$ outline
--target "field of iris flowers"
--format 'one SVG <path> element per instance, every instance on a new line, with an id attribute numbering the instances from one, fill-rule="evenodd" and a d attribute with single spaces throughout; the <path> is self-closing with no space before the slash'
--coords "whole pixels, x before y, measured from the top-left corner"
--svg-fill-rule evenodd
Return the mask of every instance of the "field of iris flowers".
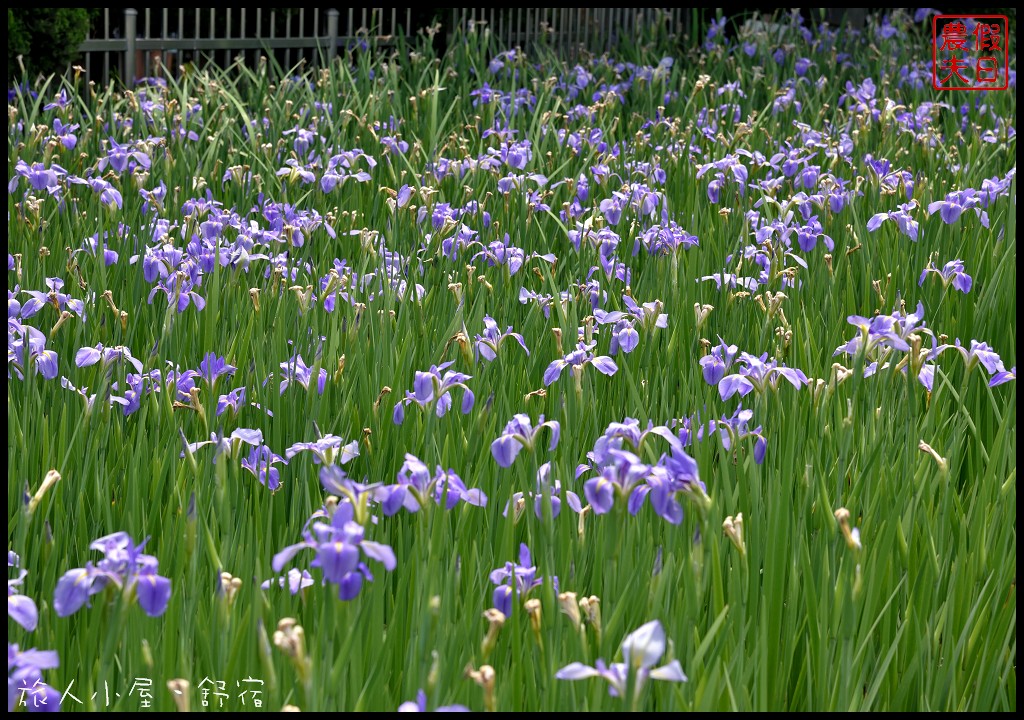
<path id="1" fill-rule="evenodd" d="M 934 92 L 928 15 L 875 20 L 861 33 L 811 26 L 795 16 L 729 36 L 716 21 L 688 47 L 653 32 L 615 54 L 564 63 L 542 46 L 530 54 L 494 47 L 485 28 L 460 36 L 440 59 L 424 40 L 352 51 L 327 70 L 230 67 L 140 84 L 130 92 L 91 86 L 75 76 L 9 92 L 8 328 L 9 710 L 166 710 L 1016 710 L 1015 73 L 1008 92 Z"/>

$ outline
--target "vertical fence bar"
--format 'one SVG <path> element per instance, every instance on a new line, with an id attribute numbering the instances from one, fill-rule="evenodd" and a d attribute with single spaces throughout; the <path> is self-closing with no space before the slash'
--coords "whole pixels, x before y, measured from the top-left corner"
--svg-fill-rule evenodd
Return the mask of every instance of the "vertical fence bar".
<path id="1" fill-rule="evenodd" d="M 201 37 L 201 12 L 199 8 L 196 8 L 194 14 L 194 27 L 193 40 L 198 41 Z M 201 66 L 198 48 L 194 41 L 192 51 L 192 60 L 194 68 L 198 70 Z"/>
<path id="2" fill-rule="evenodd" d="M 161 38 L 163 39 L 162 58 L 162 67 L 165 77 L 169 76 L 173 77 L 172 69 L 175 64 L 173 58 L 169 41 L 171 36 L 169 21 L 169 12 L 168 8 L 162 8 L 162 17 Z"/>
<path id="3" fill-rule="evenodd" d="M 232 36 L 232 11 L 230 7 L 226 10 L 226 20 L 224 36 L 226 40 L 230 40 Z M 224 63 L 223 67 L 227 68 L 232 63 L 231 53 L 231 49 L 224 49 Z M 230 47 L 231 43 L 229 42 L 226 44 Z"/>
<path id="4" fill-rule="evenodd" d="M 126 85 L 130 87 L 135 78 L 136 28 L 138 12 L 133 8 L 125 8 L 124 12 L 125 26 L 125 47 L 124 60 L 125 76 L 124 80 Z"/>
<path id="5" fill-rule="evenodd" d="M 151 20 L 151 8 L 146 8 L 143 17 L 143 30 L 142 35 L 144 39 L 149 40 L 151 36 L 150 30 Z M 143 66 L 142 68 L 143 76 L 149 76 L 152 74 L 150 69 L 151 61 L 151 51 L 147 50 L 143 55 Z"/>
<path id="6" fill-rule="evenodd" d="M 591 31 L 593 23 L 593 11 L 581 9 L 580 13 L 582 18 L 585 18 L 585 24 L 583 28 L 581 42 L 588 52 L 591 44 Z"/>
<path id="7" fill-rule="evenodd" d="M 277 9 L 271 9 L 270 14 L 270 39 L 273 41 L 276 37 L 276 31 Z M 276 47 L 272 47 L 269 51 L 269 58 L 271 62 L 271 67 L 273 67 L 273 63 L 277 63 L 278 51 Z"/>
<path id="8" fill-rule="evenodd" d="M 326 59 L 326 54 L 322 52 L 326 43 L 325 39 L 327 35 L 326 21 L 321 22 L 321 14 L 319 8 L 313 8 L 312 31 L 312 36 L 316 41 L 316 45 L 312 52 L 315 53 L 320 52 L 321 54 L 316 58 L 318 62 L 322 60 Z"/>
<path id="9" fill-rule="evenodd" d="M 109 84 L 110 79 L 110 57 L 111 53 L 108 51 L 103 51 L 103 85 Z M 104 8 L 104 20 L 103 39 L 107 40 L 111 39 L 110 16 L 110 8 Z"/>
<path id="10" fill-rule="evenodd" d="M 291 39 L 292 13 L 287 9 L 285 12 L 286 25 L 285 26 L 286 30 L 285 37 L 287 39 Z M 288 46 L 285 50 L 285 69 L 290 72 L 292 68 L 292 64 L 291 60 L 292 50 L 289 42 Z"/>
<path id="11" fill-rule="evenodd" d="M 263 40 L 263 8 L 257 6 L 256 11 L 256 33 L 253 37 Z M 258 66 L 259 64 L 260 53 L 265 51 L 261 48 L 258 50 L 253 50 L 253 59 Z"/>
<path id="12" fill-rule="evenodd" d="M 240 37 L 244 39 L 249 39 L 248 27 L 246 21 L 246 10 L 243 6 L 240 13 L 241 17 L 240 21 L 241 27 Z M 248 64 L 248 50 L 242 49 L 240 52 L 243 64 Z M 253 59 L 255 64 L 256 59 L 255 54 Z"/>
<path id="13" fill-rule="evenodd" d="M 216 8 L 211 8 L 209 13 L 210 25 L 208 37 L 211 41 L 217 38 L 216 28 Z M 211 49 L 208 56 L 212 64 L 216 65 L 218 61 L 216 51 Z"/>
<path id="14" fill-rule="evenodd" d="M 327 10 L 328 38 L 327 58 L 329 62 L 333 61 L 337 54 L 339 10 L 332 8 Z"/>

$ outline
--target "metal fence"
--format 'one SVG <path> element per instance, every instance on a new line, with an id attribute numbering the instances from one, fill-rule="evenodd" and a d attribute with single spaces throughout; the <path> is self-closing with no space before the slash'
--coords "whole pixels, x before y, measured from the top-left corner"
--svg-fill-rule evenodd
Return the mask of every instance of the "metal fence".
<path id="1" fill-rule="evenodd" d="M 430 13 L 409 8 L 348 8 L 343 10 L 314 8 L 265 9 L 225 8 L 105 8 L 80 48 L 88 78 L 105 84 L 113 77 L 132 80 L 159 74 L 176 74 L 188 64 L 200 65 L 212 62 L 225 67 L 240 56 L 250 66 L 262 55 L 270 56 L 286 70 L 303 61 L 310 63 L 335 58 L 339 47 L 348 48 L 372 36 L 379 45 L 400 34 L 413 35 Z M 449 44 L 457 41 L 456 29 L 488 29 L 499 48 L 519 47 L 530 52 L 541 45 L 565 56 L 574 56 L 582 49 L 598 53 L 615 48 L 621 41 L 638 40 L 653 33 L 674 34 L 680 37 L 691 32 L 692 14 L 705 11 L 684 8 L 455 8 L 441 18 Z M 863 25 L 865 8 L 828 8 L 827 19 L 834 24 L 844 22 Z"/>
<path id="2" fill-rule="evenodd" d="M 104 84 L 114 77 L 135 80 L 141 77 L 177 73 L 188 64 L 201 65 L 212 62 L 225 67 L 240 56 L 248 64 L 256 64 L 260 55 L 269 55 L 288 70 L 303 60 L 310 63 L 335 57 L 339 47 L 348 47 L 372 35 L 379 43 L 401 33 L 414 35 L 412 8 L 285 9 L 177 8 L 105 8 L 80 48 L 87 77 Z M 455 29 L 489 28 L 498 47 L 532 49 L 541 44 L 570 56 L 582 49 L 599 52 L 612 48 L 622 39 L 633 37 L 643 29 L 662 29 L 670 33 L 684 30 L 688 11 L 681 8 L 456 8 L 443 20 L 449 42 L 455 41 Z"/>
<path id="3" fill-rule="evenodd" d="M 182 8 L 103 8 L 101 17 L 79 48 L 84 57 L 82 63 L 89 78 L 105 84 L 112 77 L 135 80 L 141 77 L 178 72 L 187 64 L 201 65 L 211 62 L 226 66 L 240 55 L 246 63 L 254 64 L 260 55 L 270 55 L 287 70 L 302 61 L 311 62 L 335 57 L 338 49 L 360 41 L 370 32 L 381 38 L 410 31 L 411 8 L 350 8 L 346 10 L 311 8 L 280 9 Z"/>
<path id="4" fill-rule="evenodd" d="M 688 29 L 689 9 L 679 8 L 455 8 L 451 15 L 451 28 L 459 27 L 468 28 L 482 23 L 495 35 L 499 47 L 520 47 L 528 51 L 541 44 L 557 52 L 573 55 L 582 48 L 595 53 L 611 50 L 622 40 L 636 38 L 640 33 L 660 30 L 681 35 Z"/>

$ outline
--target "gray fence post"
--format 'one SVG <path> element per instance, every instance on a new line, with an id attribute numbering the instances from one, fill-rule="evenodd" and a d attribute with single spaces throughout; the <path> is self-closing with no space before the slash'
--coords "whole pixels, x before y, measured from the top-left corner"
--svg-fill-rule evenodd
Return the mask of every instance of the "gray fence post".
<path id="1" fill-rule="evenodd" d="M 124 66 L 125 76 L 123 79 L 125 86 L 130 87 L 134 84 L 135 76 L 137 21 L 138 10 L 131 8 L 125 8 L 124 12 L 125 26 L 125 49 Z"/>
<path id="2" fill-rule="evenodd" d="M 329 62 L 334 60 L 337 54 L 339 11 L 336 9 L 327 9 L 328 39 L 327 57 Z"/>

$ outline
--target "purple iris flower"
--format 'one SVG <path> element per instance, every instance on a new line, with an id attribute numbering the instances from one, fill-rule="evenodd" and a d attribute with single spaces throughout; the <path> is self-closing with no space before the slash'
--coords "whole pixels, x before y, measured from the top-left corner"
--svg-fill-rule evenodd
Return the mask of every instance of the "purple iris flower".
<path id="1" fill-rule="evenodd" d="M 1014 366 L 1008 371 L 1004 370 L 1000 370 L 993 375 L 989 384 L 991 388 L 1008 382 L 1015 381 L 1016 377 L 1016 367 Z"/>
<path id="2" fill-rule="evenodd" d="M 505 468 L 510 467 L 521 450 L 525 448 L 532 452 L 535 447 L 541 431 L 546 428 L 550 431 L 550 438 L 549 451 L 553 452 L 558 444 L 560 436 L 560 424 L 556 421 L 543 421 L 545 416 L 541 415 L 536 426 L 532 425 L 528 414 L 517 414 L 507 423 L 500 436 L 491 443 L 491 454 L 499 466 Z"/>
<path id="3" fill-rule="evenodd" d="M 804 252 L 810 252 L 814 250 L 820 238 L 830 252 L 834 251 L 834 242 L 831 237 L 824 233 L 822 226 L 816 215 L 807 219 L 806 224 L 797 228 L 797 240 L 800 247 Z"/>
<path id="4" fill-rule="evenodd" d="M 367 565 L 360 560 L 360 554 L 383 564 L 387 571 L 392 571 L 398 565 L 392 547 L 365 539 L 365 531 L 362 525 L 354 522 L 354 511 L 351 503 L 343 502 L 338 504 L 330 518 L 320 510 L 308 520 L 302 532 L 303 541 L 285 548 L 276 554 L 272 561 L 273 571 L 279 573 L 301 550 L 310 549 L 316 551 L 316 557 L 311 563 L 311 567 L 318 567 L 322 569 L 324 583 L 330 582 L 337 585 L 340 599 L 351 600 L 358 596 L 364 580 L 372 582 L 373 578 Z"/>
<path id="5" fill-rule="evenodd" d="M 182 271 L 168 275 L 159 280 L 149 294 L 148 300 L 150 304 L 158 292 L 162 292 L 166 297 L 169 307 L 175 307 L 177 312 L 184 312 L 191 303 L 198 311 L 202 311 L 206 305 L 205 299 L 195 289 L 199 284 Z"/>
<path id="6" fill-rule="evenodd" d="M 157 368 L 148 373 L 142 374 L 127 373 L 125 380 L 126 387 L 122 396 L 111 394 L 110 401 L 122 406 L 124 414 L 127 417 L 140 409 L 142 397 L 154 392 L 160 392 L 161 386 L 161 372 Z M 111 386 L 111 390 L 119 391 L 119 383 L 115 382 Z"/>
<path id="7" fill-rule="evenodd" d="M 389 153 L 392 155 L 406 155 L 409 151 L 409 142 L 393 135 L 386 135 L 381 138 L 381 143 L 384 147 L 385 154 Z M 409 200 L 413 195 L 413 189 L 408 185 L 402 185 L 398 192 L 398 207 L 402 208 L 409 205 Z M 404 193 L 404 202 L 402 202 L 402 197 Z"/>
<path id="8" fill-rule="evenodd" d="M 71 150 L 76 147 L 78 139 L 74 133 L 80 128 L 80 124 L 74 124 L 66 125 L 58 118 L 54 118 L 52 126 L 54 134 L 51 139 L 61 143 L 67 150 Z"/>
<path id="9" fill-rule="evenodd" d="M 23 160 L 19 160 L 16 165 L 15 172 L 8 185 L 9 193 L 12 194 L 17 190 L 19 177 L 24 177 L 32 188 L 37 191 L 46 190 L 51 193 L 56 193 L 60 188 L 59 178 L 67 176 L 67 171 L 55 163 L 47 167 L 40 163 L 34 163 L 30 166 Z"/>
<path id="10" fill-rule="evenodd" d="M 673 446 L 670 453 L 662 455 L 655 469 L 663 470 L 666 479 L 670 481 L 676 489 L 689 493 L 695 488 L 699 488 L 701 493 L 706 493 L 706 487 L 699 477 L 699 469 L 695 460 L 681 447 Z M 676 438 L 680 446 L 681 442 Z"/>
<path id="11" fill-rule="evenodd" d="M 730 451 L 746 438 L 753 438 L 755 442 L 754 447 L 754 462 L 760 465 L 763 461 L 766 453 L 767 443 L 762 431 L 762 425 L 750 430 L 749 424 L 753 417 L 753 411 L 739 407 L 731 417 L 722 416 L 720 420 L 712 420 L 709 424 L 709 429 L 718 429 L 725 450 Z M 698 439 L 700 439 L 704 429 L 698 432 Z"/>
<path id="12" fill-rule="evenodd" d="M 247 392 L 246 387 L 240 387 L 218 397 L 216 412 L 217 417 L 222 415 L 229 407 L 236 416 L 239 413 L 241 408 L 245 404 Z"/>
<path id="13" fill-rule="evenodd" d="M 929 262 L 928 266 L 922 271 L 919 280 L 919 286 L 923 285 L 926 278 L 929 273 L 936 273 L 942 280 L 945 289 L 951 284 L 956 289 L 965 294 L 970 292 L 973 282 L 972 278 L 965 271 L 964 263 L 961 260 L 957 259 L 946 263 L 941 270 L 935 267 L 934 262 Z"/>
<path id="14" fill-rule="evenodd" d="M 78 568 L 68 571 L 59 579 L 55 589 L 53 606 L 59 617 L 66 617 L 78 611 L 83 605 L 87 605 L 90 597 L 102 591 L 110 585 L 127 592 L 133 589 L 140 605 L 145 613 L 152 617 L 159 617 L 166 611 L 171 594 L 171 583 L 169 579 L 157 574 L 158 562 L 155 557 L 141 553 L 148 539 L 137 546 L 127 533 L 119 532 L 96 539 L 89 548 L 104 553 L 104 559 L 94 564 L 90 562 L 83 568 Z"/>
<path id="15" fill-rule="evenodd" d="M 901 204 L 898 211 L 882 212 L 874 215 L 867 221 L 867 228 L 869 232 L 876 232 L 886 220 L 892 220 L 896 223 L 901 233 L 916 241 L 918 238 L 919 223 L 910 214 L 916 205 L 912 202 Z"/>
<path id="16" fill-rule="evenodd" d="M 8 712 L 14 712 L 16 708 L 23 705 L 29 712 L 59 712 L 62 698 L 61 692 L 43 682 L 42 671 L 59 667 L 59 659 L 57 651 L 41 651 L 34 648 L 20 652 L 19 645 L 8 643 Z"/>
<path id="17" fill-rule="evenodd" d="M 705 381 L 710 385 L 716 385 L 724 378 L 726 373 L 732 365 L 739 351 L 736 345 L 727 345 L 720 337 L 720 344 L 714 347 L 709 355 L 702 357 L 699 361 Z"/>
<path id="18" fill-rule="evenodd" d="M 914 332 L 932 334 L 923 324 L 924 308 L 923 303 L 919 303 L 914 313 L 906 314 L 898 312 L 889 315 L 880 315 L 870 318 L 854 315 L 848 316 L 847 322 L 859 328 L 860 333 L 836 350 L 834 355 L 845 354 L 853 357 L 863 349 L 866 358 L 873 359 L 880 357 L 880 353 L 896 350 L 904 353 L 910 350 L 908 342 L 909 335 Z"/>
<path id="19" fill-rule="evenodd" d="M 185 457 L 187 453 L 191 455 L 201 448 L 208 445 L 215 445 L 214 464 L 221 454 L 226 454 L 233 459 L 238 456 L 242 443 L 258 447 L 262 444 L 263 435 L 261 430 L 240 428 L 235 430 L 227 437 L 215 432 L 210 434 L 210 440 L 191 443 L 186 443 L 186 449 L 181 453 L 181 457 Z"/>
<path id="20" fill-rule="evenodd" d="M 656 465 L 651 467 L 644 483 L 636 487 L 635 491 L 630 494 L 628 501 L 628 509 L 631 515 L 636 515 L 640 510 L 645 500 L 649 500 L 656 514 L 672 524 L 677 525 L 683 521 L 683 509 L 677 499 L 677 493 L 685 488 L 687 483 L 676 480 L 665 466 Z M 684 474 L 688 474 L 692 463 L 693 478 L 696 478 L 696 463 L 683 451 L 679 451 L 680 455 L 685 457 L 689 464 L 682 460 L 678 461 L 677 465 L 685 469 Z"/>
<path id="21" fill-rule="evenodd" d="M 403 208 L 407 206 L 413 197 L 414 189 L 407 185 L 403 185 L 397 192 L 396 200 L 398 207 Z M 407 150 L 407 143 L 406 148 Z"/>
<path id="22" fill-rule="evenodd" d="M 291 595 L 296 595 L 302 590 L 313 585 L 314 580 L 311 574 L 306 570 L 299 571 L 297 568 L 292 568 L 284 575 L 266 580 L 261 585 L 261 589 L 269 590 L 272 584 L 276 583 L 279 587 L 283 588 L 287 587 Z"/>
<path id="23" fill-rule="evenodd" d="M 732 289 L 740 287 L 752 292 L 756 291 L 761 283 L 768 281 L 755 277 L 741 276 L 731 273 L 716 273 L 698 278 L 697 282 L 715 281 L 717 289 L 721 290 L 724 285 Z"/>
<path id="24" fill-rule="evenodd" d="M 290 460 L 300 452 L 307 451 L 314 453 L 314 463 L 329 466 L 339 463 L 344 465 L 360 455 L 357 440 L 344 445 L 344 441 L 341 437 L 329 434 L 313 442 L 298 442 L 287 448 L 285 457 Z"/>
<path id="25" fill-rule="evenodd" d="M 743 365 L 740 372 L 723 377 L 718 386 L 722 400 L 726 400 L 737 393 L 742 397 L 753 391 L 763 393 L 767 387 L 777 391 L 780 378 L 786 380 L 798 389 L 803 385 L 809 384 L 809 380 L 803 372 L 798 369 L 782 366 L 774 359 L 769 362 L 767 352 L 759 358 L 742 352 L 737 362 Z"/>
<path id="26" fill-rule="evenodd" d="M 130 349 L 124 346 L 106 347 L 98 343 L 95 347 L 84 347 L 78 350 L 75 357 L 75 363 L 79 368 L 90 366 L 102 361 L 102 366 L 106 368 L 116 362 L 126 362 L 136 369 L 140 373 L 144 370 L 141 362 L 132 356 Z"/>
<path id="27" fill-rule="evenodd" d="M 599 470 L 599 475 L 588 480 L 584 485 L 584 495 L 596 514 L 605 514 L 611 510 L 617 498 L 626 501 L 639 486 L 644 483 L 651 472 L 651 467 L 641 462 L 640 458 L 631 452 L 611 447 L 606 454 L 605 462 Z"/>
<path id="28" fill-rule="evenodd" d="M 319 472 L 319 478 L 322 486 L 328 493 L 344 498 L 356 508 L 362 510 L 368 508 L 370 501 L 374 499 L 378 491 L 382 487 L 382 483 L 361 483 L 351 480 L 343 469 L 337 465 L 322 465 Z"/>
<path id="29" fill-rule="evenodd" d="M 272 466 L 279 463 L 289 464 L 285 458 L 272 452 L 267 445 L 259 445 L 250 450 L 249 455 L 241 460 L 241 467 L 254 475 L 260 483 L 273 492 L 277 491 L 281 486 L 279 470 Z"/>
<path id="30" fill-rule="evenodd" d="M 104 263 L 108 267 L 114 265 L 119 261 L 119 253 L 111 249 L 105 241 L 101 245 L 99 232 L 84 239 L 79 252 L 85 252 L 93 257 L 97 257 L 101 251 Z M 104 238 L 108 237 L 109 233 L 103 232 Z M 122 239 L 125 235 L 119 235 Z"/>
<path id="31" fill-rule="evenodd" d="M 944 200 L 933 202 L 928 205 L 928 214 L 933 216 L 937 211 L 945 224 L 954 224 L 966 210 L 973 209 L 984 227 L 988 228 L 990 224 L 988 214 L 983 208 L 984 204 L 982 196 L 976 190 L 969 188 L 964 190 L 948 193 Z"/>
<path id="32" fill-rule="evenodd" d="M 686 682 L 687 678 L 677 659 L 661 667 L 653 668 L 661 659 L 667 647 L 665 631 L 659 621 L 655 620 L 644 625 L 624 638 L 620 647 L 623 662 L 608 664 L 599 658 L 594 668 L 575 662 L 558 671 L 554 677 L 563 680 L 578 680 L 600 677 L 609 682 L 609 694 L 614 697 L 625 697 L 630 674 L 634 672 L 634 701 L 638 699 L 648 679 L 662 680 L 676 682 Z"/>
<path id="33" fill-rule="evenodd" d="M 727 20 L 726 16 L 716 19 L 710 21 L 705 40 L 705 50 L 710 51 L 714 49 L 713 38 L 720 37 L 724 41 L 726 40 L 725 31 L 725 27 Z"/>
<path id="34" fill-rule="evenodd" d="M 593 352 L 597 342 L 585 343 L 581 341 L 577 344 L 577 349 L 567 354 L 564 358 L 555 360 L 549 365 L 544 374 L 544 386 L 549 386 L 559 378 L 566 367 L 570 367 L 572 374 L 576 377 L 580 377 L 585 366 L 591 363 L 601 373 L 610 376 L 617 373 L 618 367 L 610 356 L 595 356 Z"/>
<path id="35" fill-rule="evenodd" d="M 211 388 L 215 387 L 216 382 L 219 377 L 225 376 L 229 377 L 233 376 L 237 368 L 227 363 L 224 357 L 217 356 L 214 352 L 205 354 L 199 366 L 199 371 L 200 375 L 207 383 Z"/>
<path id="36" fill-rule="evenodd" d="M 616 500 L 626 502 L 631 515 L 636 515 L 648 499 L 655 512 L 673 524 L 679 524 L 683 519 L 683 509 L 677 498 L 680 492 L 707 499 L 707 491 L 698 474 L 696 462 L 683 449 L 683 442 L 666 427 L 648 422 L 647 430 L 640 432 L 640 423 L 628 417 L 626 423 L 612 423 L 594 445 L 594 452 L 587 454 L 600 475 L 590 478 L 584 485 L 584 494 L 596 514 L 601 515 L 610 511 Z M 655 465 L 646 465 L 634 454 L 622 449 L 624 440 L 628 440 L 639 453 L 644 437 L 655 433 L 669 440 L 671 453 L 661 457 Z M 582 464 L 577 470 L 577 478 L 584 473 L 590 466 Z"/>
<path id="37" fill-rule="evenodd" d="M 474 345 L 477 357 L 490 362 L 495 360 L 502 344 L 505 340 L 510 338 L 519 343 L 528 357 L 530 352 L 525 343 L 522 335 L 514 332 L 512 326 L 508 326 L 505 332 L 500 331 L 496 322 L 490 316 L 485 316 L 483 320 L 485 327 L 483 335 L 476 335 L 474 339 Z"/>
<path id="38" fill-rule="evenodd" d="M 43 106 L 43 112 L 56 109 L 63 110 L 72 104 L 72 99 L 68 94 L 65 88 L 62 88 L 54 99 L 54 101 Z M 37 97 L 34 92 L 32 97 Z"/>
<path id="39" fill-rule="evenodd" d="M 453 470 L 445 470 L 438 466 L 432 477 L 428 467 L 416 457 L 407 453 L 403 464 L 397 475 L 397 484 L 381 487 L 375 494 L 386 516 L 394 515 L 403 507 L 410 512 L 416 512 L 432 501 L 439 505 L 444 502 L 446 509 L 451 510 L 461 501 L 477 507 L 486 507 L 487 497 L 482 491 L 475 489 L 470 490 Z"/>
<path id="40" fill-rule="evenodd" d="M 999 355 L 985 343 L 972 339 L 969 348 L 965 348 L 957 337 L 954 345 L 947 344 L 941 345 L 932 350 L 928 358 L 932 361 L 946 350 L 951 349 L 956 351 L 961 355 L 968 373 L 980 364 L 991 376 L 1001 372 L 1005 372 L 1005 368 Z"/>
<path id="41" fill-rule="evenodd" d="M 294 158 L 288 158 L 285 162 L 286 166 L 279 169 L 275 174 L 279 177 L 286 177 L 287 181 L 293 184 L 299 182 L 305 185 L 311 184 L 316 181 L 316 177 L 314 173 Z"/>
<path id="42" fill-rule="evenodd" d="M 301 355 L 297 354 L 287 361 L 280 364 L 282 378 L 279 389 L 279 394 L 283 394 L 291 383 L 296 382 L 308 391 L 313 378 L 312 369 L 306 364 Z M 317 393 L 323 395 L 328 375 L 326 370 L 321 368 L 316 379 Z"/>
<path id="43" fill-rule="evenodd" d="M 542 187 L 547 184 L 548 179 L 544 175 L 538 174 L 518 174 L 511 173 L 499 179 L 496 184 L 498 191 L 504 195 L 509 195 L 514 189 L 523 191 L 531 205 L 533 204 L 530 200 L 531 195 L 536 198 L 536 194 L 531 192 L 528 188 L 524 186 L 525 181 L 529 180 L 537 183 L 538 187 Z"/>
<path id="44" fill-rule="evenodd" d="M 688 233 L 674 221 L 669 221 L 668 225 L 654 225 L 635 240 L 633 255 L 637 255 L 641 244 L 646 248 L 650 255 L 667 255 L 672 254 L 681 249 L 688 249 L 699 245 L 699 238 Z"/>
<path id="45" fill-rule="evenodd" d="M 94 193 L 100 195 L 100 202 L 108 208 L 112 210 L 114 208 L 121 209 L 123 205 L 123 198 L 119 190 L 109 182 L 100 178 L 89 178 L 86 183 L 90 186 Z"/>
<path id="46" fill-rule="evenodd" d="M 695 178 L 699 178 L 713 169 L 718 171 L 709 185 L 707 191 L 709 200 L 713 203 L 719 202 L 719 194 L 727 179 L 731 176 L 733 182 L 736 186 L 741 196 L 745 195 L 749 172 L 746 166 L 741 162 L 736 154 L 730 154 L 719 160 L 700 165 Z"/>
<path id="47" fill-rule="evenodd" d="M 418 690 L 416 700 L 402 703 L 397 710 L 399 712 L 427 712 L 427 695 L 421 688 Z M 456 704 L 457 705 L 443 706 L 436 708 L 435 712 L 471 712 L 467 707 Z"/>
<path id="48" fill-rule="evenodd" d="M 168 390 L 173 392 L 177 401 L 185 403 L 189 403 L 192 390 L 196 387 L 195 382 L 199 377 L 198 371 L 192 370 L 186 370 L 182 372 L 175 367 L 170 369 L 167 373 L 166 379 L 166 383 Z M 168 360 L 168 366 L 173 364 Z"/>
<path id="49" fill-rule="evenodd" d="M 42 377 L 49 380 L 56 378 L 59 373 L 58 357 L 56 352 L 45 348 L 46 336 L 35 328 L 9 319 L 8 327 L 9 347 L 8 359 L 9 367 L 13 369 L 15 375 L 20 379 L 24 380 L 25 358 L 25 346 L 28 345 L 28 358 L 29 366 L 39 372 Z"/>
<path id="50" fill-rule="evenodd" d="M 532 301 L 536 303 L 541 309 L 546 319 L 550 318 L 551 309 L 555 301 L 555 296 L 548 294 L 541 294 L 530 291 L 526 288 L 522 287 L 519 293 L 519 302 L 524 305 Z M 570 293 L 564 291 L 559 294 L 559 299 L 564 306 L 573 299 Z"/>
<path id="51" fill-rule="evenodd" d="M 577 223 L 577 229 L 568 231 L 568 239 L 578 253 L 584 243 L 597 249 L 600 255 L 607 256 L 613 255 L 622 238 L 610 228 L 604 227 L 595 231 L 589 225 Z"/>
<path id="52" fill-rule="evenodd" d="M 521 507 L 525 506 L 527 494 L 532 499 L 535 514 L 538 519 L 543 519 L 543 503 L 545 497 L 549 497 L 551 502 L 552 518 L 557 518 L 560 513 L 562 501 L 561 497 L 562 491 L 561 482 L 555 478 L 553 484 L 550 479 L 551 471 L 551 462 L 546 462 L 538 468 L 536 480 L 536 491 L 527 493 L 519 492 L 514 493 L 510 503 L 515 512 L 514 518 L 518 519 Z M 578 514 L 583 511 L 582 504 L 578 495 L 571 491 L 566 491 L 566 500 L 571 510 Z M 506 505 L 502 515 L 507 517 L 510 505 Z"/>
<path id="53" fill-rule="evenodd" d="M 625 195 L 618 192 L 614 192 L 612 197 L 602 200 L 599 205 L 599 210 L 603 215 L 608 225 L 616 226 L 620 221 L 623 208 L 628 205 L 629 198 Z"/>
<path id="54" fill-rule="evenodd" d="M 8 614 L 10 618 L 23 627 L 26 631 L 31 632 L 36 628 L 38 621 L 38 610 L 34 601 L 30 598 L 17 592 L 17 588 L 21 585 L 28 573 L 26 569 L 21 569 L 17 578 L 8 579 Z M 19 567 L 19 555 L 9 551 L 8 556 L 8 567 Z"/>
<path id="55" fill-rule="evenodd" d="M 918 380 L 929 392 L 933 392 L 934 379 L 937 366 L 936 364 L 924 363 L 918 375 Z"/>
<path id="56" fill-rule="evenodd" d="M 509 236 L 506 232 L 504 241 L 498 240 L 492 242 L 481 251 L 472 257 L 471 262 L 482 256 L 490 267 L 506 265 L 510 276 L 515 275 L 524 264 L 526 257 L 523 249 L 511 245 Z"/>
<path id="57" fill-rule="evenodd" d="M 639 325 L 649 332 L 655 328 L 668 328 L 668 315 L 661 312 L 663 304 L 657 300 L 639 305 L 629 295 L 622 295 L 623 302 L 627 308 L 626 312 L 615 311 L 607 312 L 599 308 L 594 311 L 595 317 L 599 324 L 612 324 L 610 351 L 611 355 L 616 355 L 620 349 L 625 353 L 631 353 L 639 344 L 639 334 L 635 326 Z"/>
<path id="58" fill-rule="evenodd" d="M 530 549 L 524 544 L 520 544 L 518 563 L 506 562 L 504 567 L 493 570 L 489 577 L 491 582 L 497 586 L 493 594 L 493 606 L 507 617 L 512 614 L 512 604 L 514 599 L 521 603 L 528 594 L 535 588 L 543 584 L 543 577 L 537 577 L 537 567 L 532 564 Z M 553 576 L 552 580 L 556 593 L 558 590 L 558 578 Z"/>
<path id="59" fill-rule="evenodd" d="M 360 156 L 365 159 L 370 169 L 374 168 L 377 163 L 371 156 L 367 155 L 360 150 L 342 152 L 331 157 L 328 161 L 327 167 L 320 181 L 321 188 L 325 194 L 332 192 L 336 187 L 343 186 L 347 180 L 353 180 L 360 183 L 366 183 L 372 181 L 372 176 L 366 171 L 354 169 L 354 164 Z M 296 143 L 301 142 L 297 138 Z"/>
<path id="60" fill-rule="evenodd" d="M 85 319 L 85 306 L 82 300 L 74 299 L 69 295 L 61 292 L 64 286 L 64 282 L 60 277 L 45 278 L 45 284 L 47 288 L 45 292 L 29 290 L 23 292 L 31 298 L 22 305 L 20 316 L 24 320 L 35 315 L 47 305 L 51 305 L 59 312 L 67 310 L 83 320 Z"/>
<path id="61" fill-rule="evenodd" d="M 626 417 L 622 423 L 612 422 L 595 442 L 594 449 L 586 455 L 590 463 L 577 466 L 575 475 L 577 479 L 588 470 L 594 470 L 614 460 L 609 450 L 622 450 L 626 442 L 637 454 L 642 451 L 645 441 L 651 436 L 657 436 L 666 440 L 673 451 L 682 451 L 683 445 L 678 438 L 665 426 L 655 426 L 652 420 L 648 421 L 647 428 L 642 430 L 638 419 Z"/>
<path id="62" fill-rule="evenodd" d="M 434 404 L 437 417 L 443 417 L 452 406 L 451 391 L 459 387 L 463 392 L 461 410 L 464 415 L 471 412 L 476 398 L 466 383 L 472 376 L 452 371 L 442 372 L 452 365 L 454 360 L 430 367 L 428 372 L 416 371 L 414 381 L 414 393 L 406 392 L 406 396 L 396 403 L 393 415 L 393 423 L 398 424 L 403 423 L 405 406 L 415 403 L 425 410 Z"/>
<path id="63" fill-rule="evenodd" d="M 110 137 L 108 150 L 106 156 L 101 158 L 98 163 L 98 170 L 102 173 L 108 166 L 118 174 L 122 174 L 127 169 L 134 170 L 136 164 L 146 169 L 150 169 L 151 163 L 149 156 L 144 152 L 132 149 L 131 145 L 122 146 L 114 139 Z"/>

